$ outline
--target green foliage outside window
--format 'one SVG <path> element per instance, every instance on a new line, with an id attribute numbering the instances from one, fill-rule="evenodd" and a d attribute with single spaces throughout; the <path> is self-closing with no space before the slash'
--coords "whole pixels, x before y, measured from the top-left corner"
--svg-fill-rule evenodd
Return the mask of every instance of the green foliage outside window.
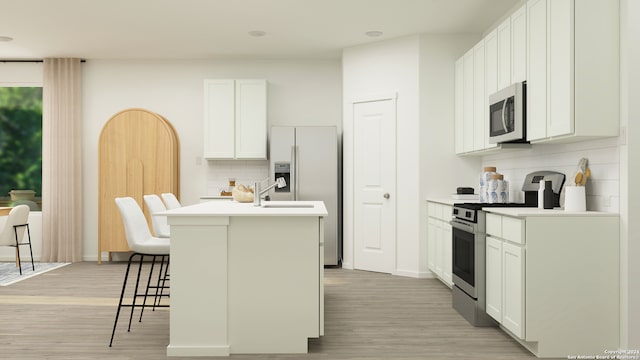
<path id="1" fill-rule="evenodd" d="M 12 189 L 27 190 L 34 190 L 37 197 L 41 196 L 42 182 L 42 87 L 0 87 L 0 198 L 7 198 Z"/>

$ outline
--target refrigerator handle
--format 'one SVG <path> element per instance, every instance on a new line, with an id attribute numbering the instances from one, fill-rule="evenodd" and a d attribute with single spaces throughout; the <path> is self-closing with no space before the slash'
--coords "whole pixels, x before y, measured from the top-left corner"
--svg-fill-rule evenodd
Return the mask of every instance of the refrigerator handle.
<path id="1" fill-rule="evenodd" d="M 299 178 L 298 173 L 299 173 L 298 168 L 299 163 L 300 159 L 300 149 L 297 144 L 295 147 L 296 149 L 296 186 L 294 190 L 295 190 L 295 200 L 298 201 L 300 200 L 300 181 L 297 179 Z"/>
<path id="2" fill-rule="evenodd" d="M 292 144 L 291 149 L 291 162 L 290 177 L 291 175 L 290 182 L 290 186 L 293 197 L 293 200 L 296 200 L 296 196 L 297 186 L 296 182 L 297 180 L 297 167 L 296 146 Z"/>

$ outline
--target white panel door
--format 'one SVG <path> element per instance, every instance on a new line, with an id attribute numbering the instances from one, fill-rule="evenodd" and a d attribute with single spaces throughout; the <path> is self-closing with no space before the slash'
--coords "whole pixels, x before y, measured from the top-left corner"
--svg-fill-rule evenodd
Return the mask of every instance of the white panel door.
<path id="1" fill-rule="evenodd" d="M 246 80 L 236 80 L 235 95 L 235 140 L 236 158 L 241 159 L 267 159 L 267 85 L 265 80 L 259 80 L 248 79 Z"/>
<path id="2" fill-rule="evenodd" d="M 545 138 L 547 134 L 547 60 L 547 5 L 546 0 L 532 0 L 527 3 L 527 24 L 528 28 L 527 33 L 527 56 L 528 60 L 527 71 L 527 84 L 526 95 L 527 99 L 526 112 L 527 140 L 536 140 Z"/>
<path id="3" fill-rule="evenodd" d="M 502 241 L 488 236 L 486 240 L 486 313 L 499 322 L 502 322 Z"/>
<path id="4" fill-rule="evenodd" d="M 556 0 L 548 2 L 548 54 L 548 91 L 547 98 L 549 109 L 547 120 L 547 136 L 556 136 L 574 133 L 573 100 L 573 92 L 574 79 L 573 74 L 574 54 L 573 39 L 574 13 L 573 8 L 574 4 L 573 0 Z"/>
<path id="5" fill-rule="evenodd" d="M 483 150 L 488 137 L 488 131 L 485 127 L 485 116 L 488 116 L 488 99 L 485 86 L 485 49 L 484 40 L 481 40 L 474 48 L 474 150 Z"/>
<path id="6" fill-rule="evenodd" d="M 463 69 L 463 152 L 469 152 L 474 150 L 474 56 L 473 49 L 471 49 L 464 54 Z"/>
<path id="7" fill-rule="evenodd" d="M 484 120 L 484 130 L 486 134 L 484 147 L 485 149 L 497 147 L 497 144 L 489 144 L 489 135 L 488 97 L 498 90 L 498 60 L 497 37 L 497 30 L 494 30 L 485 37 L 485 71 L 486 105 L 483 116 Z"/>
<path id="8" fill-rule="evenodd" d="M 354 180 L 355 196 L 354 223 L 354 268 L 364 270 L 393 273 L 395 269 L 396 243 L 396 202 L 395 198 L 396 156 L 396 98 L 390 98 L 382 100 L 353 103 L 354 120 Z"/>
<path id="9" fill-rule="evenodd" d="M 427 252 L 428 268 L 432 271 L 437 274 L 436 271 L 436 251 L 437 231 L 438 233 L 437 224 L 437 220 L 432 218 L 428 218 L 428 231 L 427 248 Z"/>
<path id="10" fill-rule="evenodd" d="M 454 137 L 455 153 L 460 154 L 464 152 L 463 114 L 464 106 L 464 63 L 464 58 L 462 57 L 455 62 L 455 92 L 454 124 Z"/>
<path id="11" fill-rule="evenodd" d="M 526 5 L 523 6 L 511 15 L 511 50 L 512 54 L 511 73 L 511 82 L 513 83 L 526 81 L 526 66 L 527 60 L 526 56 L 527 38 L 527 26 Z"/>
<path id="12" fill-rule="evenodd" d="M 524 248 L 519 246 L 504 242 L 502 246 L 503 281 L 502 318 L 502 325 L 519 338 L 524 339 L 525 335 L 525 276 L 525 265 Z"/>
<path id="13" fill-rule="evenodd" d="M 499 90 L 511 85 L 511 26 L 510 19 L 506 19 L 497 29 L 498 53 L 498 90 Z"/>
<path id="14" fill-rule="evenodd" d="M 443 254 L 442 277 L 443 279 L 449 286 L 453 285 L 452 272 L 452 227 L 448 223 L 443 221 L 442 223 L 443 243 L 443 248 L 442 252 Z"/>
<path id="15" fill-rule="evenodd" d="M 232 159 L 235 154 L 234 130 L 235 118 L 235 87 L 234 80 L 224 79 L 213 79 L 204 81 L 204 158 L 221 158 Z"/>

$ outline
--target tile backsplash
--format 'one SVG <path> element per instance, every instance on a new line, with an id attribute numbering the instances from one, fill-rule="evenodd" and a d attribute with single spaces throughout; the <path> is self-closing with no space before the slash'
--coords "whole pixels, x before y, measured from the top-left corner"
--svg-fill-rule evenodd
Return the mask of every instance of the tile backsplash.
<path id="1" fill-rule="evenodd" d="M 207 195 L 219 195 L 221 190 L 228 188 L 229 178 L 236 178 L 236 184 L 243 184 L 246 186 L 250 186 L 256 181 L 264 180 L 268 177 L 268 160 L 216 160 L 207 162 Z"/>
<path id="2" fill-rule="evenodd" d="M 566 175 L 565 185 L 572 183 L 572 177 L 579 161 L 583 157 L 588 159 L 591 172 L 591 176 L 586 185 L 586 204 L 588 210 L 618 213 L 620 208 L 620 152 L 617 138 L 606 139 L 564 144 L 533 144 L 530 149 L 515 150 L 504 153 L 483 156 L 482 161 L 482 166 L 496 166 L 498 172 L 503 174 L 509 182 L 510 202 L 524 202 L 524 193 L 521 189 L 525 175 L 533 171 L 546 170 L 561 172 Z M 478 175 L 483 170 L 479 168 Z"/>

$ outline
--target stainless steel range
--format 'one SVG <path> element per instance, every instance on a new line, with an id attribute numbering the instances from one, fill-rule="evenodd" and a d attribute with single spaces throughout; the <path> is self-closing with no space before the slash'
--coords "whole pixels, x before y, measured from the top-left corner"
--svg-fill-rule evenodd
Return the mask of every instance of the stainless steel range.
<path id="1" fill-rule="evenodd" d="M 564 183 L 565 175 L 560 173 L 544 171 L 527 174 L 522 189 L 525 193 L 525 203 L 462 203 L 454 204 L 451 223 L 453 252 L 452 259 L 452 270 L 453 278 L 452 299 L 453 307 L 474 326 L 493 326 L 497 324 L 485 311 L 485 272 L 486 266 L 485 259 L 485 219 L 486 213 L 481 209 L 491 207 L 537 207 L 537 192 L 539 188 L 539 182 L 543 180 L 551 180 L 553 185 L 555 206 L 559 205 L 559 195 Z"/>
<path id="2" fill-rule="evenodd" d="M 453 278 L 452 297 L 453 308 L 457 310 L 465 319 L 475 326 L 492 326 L 496 323 L 485 311 L 485 212 L 480 209 L 487 204 L 475 203 L 453 204 L 453 218 L 450 222 L 452 226 L 452 244 L 453 248 L 452 267 Z"/>

